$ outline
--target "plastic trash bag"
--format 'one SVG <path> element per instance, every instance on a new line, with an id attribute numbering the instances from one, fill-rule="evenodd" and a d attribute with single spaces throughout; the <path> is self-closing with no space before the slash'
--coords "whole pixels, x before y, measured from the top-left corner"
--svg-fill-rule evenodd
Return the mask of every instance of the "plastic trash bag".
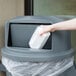
<path id="1" fill-rule="evenodd" d="M 17 62 L 4 57 L 2 57 L 2 62 L 4 66 L 5 66 L 8 71 L 9 72 L 13 75 L 11 76 L 57 76 L 72 66 L 73 66 L 73 60 L 74 58 L 73 57 L 65 59 L 58 61 L 47 62 L 43 63 L 35 62 Z"/>

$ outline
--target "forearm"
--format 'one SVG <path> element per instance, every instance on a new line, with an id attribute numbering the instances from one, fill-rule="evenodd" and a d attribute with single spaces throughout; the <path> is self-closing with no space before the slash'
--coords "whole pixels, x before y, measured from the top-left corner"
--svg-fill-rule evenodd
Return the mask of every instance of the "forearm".
<path id="1" fill-rule="evenodd" d="M 53 24 L 52 26 L 54 31 L 59 30 L 76 30 L 76 18 L 71 20 L 70 20 L 57 23 Z"/>
<path id="2" fill-rule="evenodd" d="M 76 30 L 76 18 L 74 19 L 73 19 L 66 21 L 61 22 L 50 25 L 46 26 L 48 25 L 44 26 L 43 25 L 43 29 L 44 30 L 40 31 L 40 35 L 41 35 L 47 32 L 53 32 L 59 30 Z"/>

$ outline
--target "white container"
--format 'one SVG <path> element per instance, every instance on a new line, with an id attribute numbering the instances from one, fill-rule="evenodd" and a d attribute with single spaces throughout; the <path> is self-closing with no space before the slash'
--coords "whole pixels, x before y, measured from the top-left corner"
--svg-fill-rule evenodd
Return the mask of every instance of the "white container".
<path id="1" fill-rule="evenodd" d="M 44 34 L 40 36 L 39 32 L 43 29 L 42 26 L 38 26 L 32 36 L 29 42 L 30 49 L 31 48 L 38 49 L 43 48 L 43 47 L 48 39 L 50 35 L 50 32 Z"/>

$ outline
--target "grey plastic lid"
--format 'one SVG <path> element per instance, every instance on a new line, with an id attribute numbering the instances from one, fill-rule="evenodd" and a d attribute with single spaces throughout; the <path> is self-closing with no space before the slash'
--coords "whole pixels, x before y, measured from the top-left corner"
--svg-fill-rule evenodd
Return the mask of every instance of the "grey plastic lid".
<path id="1" fill-rule="evenodd" d="M 37 52 L 38 51 L 33 51 L 36 49 L 24 48 L 18 48 L 16 47 L 12 48 L 14 47 L 10 47 L 8 48 L 3 48 L 2 51 L 2 56 L 7 57 L 5 58 L 9 58 L 16 61 L 26 61 L 39 62 L 47 62 L 55 60 L 61 60 L 61 59 L 73 56 L 74 53 L 72 52 L 74 52 L 73 49 L 68 50 L 64 51 L 62 51 L 60 50 L 59 52 L 51 50 L 47 50 L 41 49 L 41 50 Z M 66 51 L 67 51 L 67 52 L 66 53 Z"/>

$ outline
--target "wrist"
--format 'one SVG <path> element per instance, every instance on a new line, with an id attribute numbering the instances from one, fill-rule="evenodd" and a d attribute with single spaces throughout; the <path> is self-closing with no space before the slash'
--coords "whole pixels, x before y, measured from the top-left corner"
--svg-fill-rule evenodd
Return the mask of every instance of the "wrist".
<path id="1" fill-rule="evenodd" d="M 50 31 L 53 32 L 57 31 L 56 30 L 56 26 L 54 25 L 50 25 L 49 28 L 50 26 Z"/>

